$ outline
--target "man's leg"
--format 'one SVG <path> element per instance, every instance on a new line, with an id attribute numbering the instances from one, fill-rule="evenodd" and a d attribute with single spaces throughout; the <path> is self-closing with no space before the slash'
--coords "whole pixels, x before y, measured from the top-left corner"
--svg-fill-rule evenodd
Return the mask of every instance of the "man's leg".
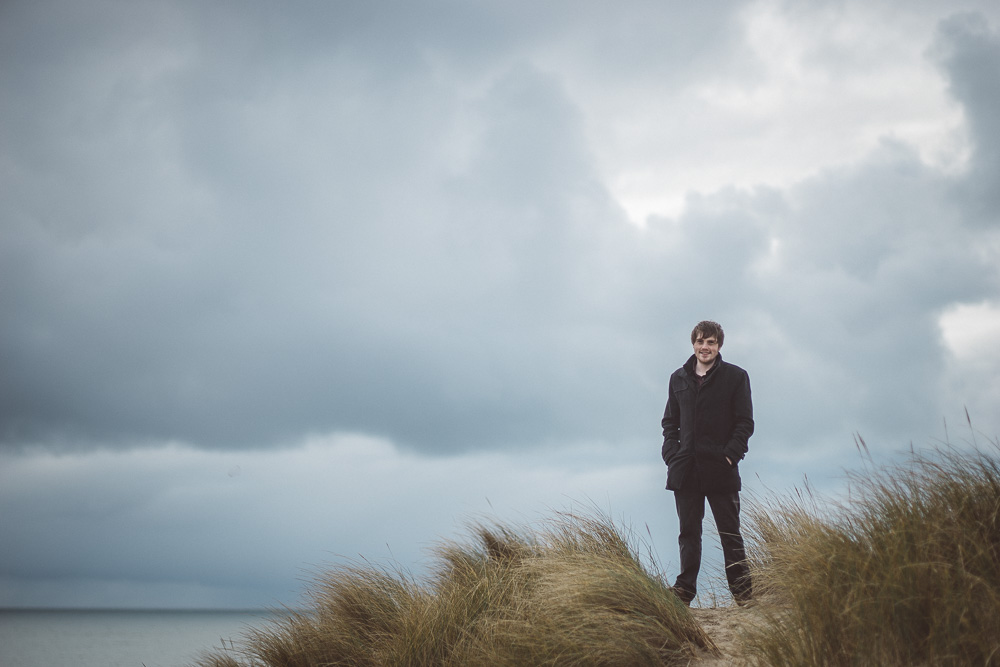
<path id="1" fill-rule="evenodd" d="M 679 536 L 680 572 L 675 582 L 674 587 L 677 593 L 685 603 L 691 603 L 697 592 L 697 580 L 700 568 L 702 551 L 702 525 L 705 509 L 704 505 L 705 497 L 703 493 L 675 492 L 675 501 L 679 523 Z"/>
<path id="2" fill-rule="evenodd" d="M 714 494 L 707 496 L 721 540 L 727 579 L 731 593 L 738 603 L 749 601 L 752 597 L 752 586 L 746 559 L 744 543 L 740 530 L 740 501 L 738 492 Z"/>

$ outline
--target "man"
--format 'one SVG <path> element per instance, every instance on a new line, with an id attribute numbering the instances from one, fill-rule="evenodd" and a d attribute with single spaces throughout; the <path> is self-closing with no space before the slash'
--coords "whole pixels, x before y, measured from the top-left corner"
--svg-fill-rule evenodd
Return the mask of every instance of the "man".
<path id="1" fill-rule="evenodd" d="M 662 421 L 663 434 L 662 457 L 668 468 L 666 489 L 673 490 L 679 523 L 680 572 L 674 584 L 675 593 L 688 605 L 696 595 L 702 548 L 702 523 L 707 499 L 712 511 L 721 540 L 728 584 L 734 599 L 741 605 L 750 601 L 752 592 L 739 521 L 741 480 L 738 466 L 748 450 L 748 440 L 754 429 L 750 382 L 746 370 L 722 360 L 720 352 L 724 339 L 724 331 L 718 323 L 702 320 L 691 333 L 694 354 L 670 377 L 667 403 Z"/>

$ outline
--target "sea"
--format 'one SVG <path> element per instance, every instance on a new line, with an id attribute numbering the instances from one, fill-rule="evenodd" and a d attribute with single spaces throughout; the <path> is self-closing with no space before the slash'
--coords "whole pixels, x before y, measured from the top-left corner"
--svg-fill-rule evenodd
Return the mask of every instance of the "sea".
<path id="1" fill-rule="evenodd" d="M 251 628 L 260 628 L 279 616 L 279 612 L 259 611 L 72 610 L 0 610 L 0 667 L 184 667 L 192 664 L 203 654 L 239 645 L 245 631 Z"/>

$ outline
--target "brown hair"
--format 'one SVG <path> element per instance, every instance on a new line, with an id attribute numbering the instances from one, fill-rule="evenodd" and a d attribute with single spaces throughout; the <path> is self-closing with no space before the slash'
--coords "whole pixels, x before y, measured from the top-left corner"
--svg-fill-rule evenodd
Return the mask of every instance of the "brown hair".
<path id="1" fill-rule="evenodd" d="M 716 337 L 720 348 L 723 346 L 724 338 L 724 332 L 722 326 L 713 321 L 701 321 L 692 329 L 691 338 L 692 345 L 696 341 L 700 334 L 702 338 Z"/>

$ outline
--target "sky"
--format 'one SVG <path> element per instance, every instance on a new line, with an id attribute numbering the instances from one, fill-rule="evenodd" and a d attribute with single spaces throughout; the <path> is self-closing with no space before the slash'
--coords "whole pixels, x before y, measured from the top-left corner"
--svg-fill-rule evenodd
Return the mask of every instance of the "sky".
<path id="1" fill-rule="evenodd" d="M 665 1 L 187 2 L 6 0 L 0 11 L 0 607 L 236 608 L 295 605 L 316 573 L 359 560 L 420 575 L 433 569 L 435 545 L 466 538 L 475 521 L 536 527 L 564 512 L 604 513 L 640 539 L 664 573 L 677 574 L 676 519 L 659 452 L 668 376 L 691 355 L 690 330 L 700 319 L 718 320 L 727 332 L 721 356 L 750 372 L 757 427 L 741 469 L 746 500 L 784 495 L 806 483 L 835 496 L 859 462 L 858 437 L 879 461 L 900 460 L 910 448 L 988 444 L 1000 426 L 1000 5 L 987 0 Z M 717 540 L 706 535 L 707 576 Z"/>

